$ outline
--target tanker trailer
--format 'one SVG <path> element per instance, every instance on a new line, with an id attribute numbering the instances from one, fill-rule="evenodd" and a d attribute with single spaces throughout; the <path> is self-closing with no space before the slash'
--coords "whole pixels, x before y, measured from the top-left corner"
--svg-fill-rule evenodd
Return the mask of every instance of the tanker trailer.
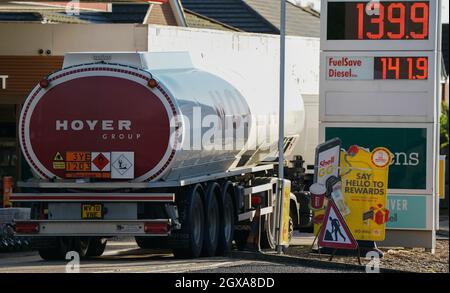
<path id="1" fill-rule="evenodd" d="M 18 183 L 24 192 L 12 194 L 11 201 L 32 204 L 32 221 L 16 221 L 16 233 L 35 237 L 33 243 L 43 259 L 62 259 L 69 250 L 75 250 L 83 257 L 99 256 L 104 252 L 107 238 L 117 236 L 134 236 L 140 247 L 171 248 L 176 256 L 185 257 L 211 256 L 224 254 L 231 249 L 233 239 L 239 248 L 244 244 L 256 205 L 260 206 L 265 225 L 263 231 L 264 246 L 274 247 L 274 194 L 277 182 L 273 161 L 278 138 L 277 96 L 254 96 L 250 90 L 238 88 L 225 79 L 193 66 L 187 53 L 175 52 L 171 53 L 75 53 L 66 55 L 63 68 L 40 81 L 26 99 L 19 120 L 19 139 L 23 155 L 30 166 L 35 178 Z M 303 126 L 304 110 L 300 95 L 287 95 L 286 124 L 286 149 L 292 148 Z M 294 213 L 298 213 L 296 198 L 291 194 Z"/>

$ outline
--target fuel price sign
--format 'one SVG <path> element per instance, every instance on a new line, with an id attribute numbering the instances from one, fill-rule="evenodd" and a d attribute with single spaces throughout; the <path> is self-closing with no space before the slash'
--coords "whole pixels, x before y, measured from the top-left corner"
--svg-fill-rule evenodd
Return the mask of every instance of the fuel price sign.
<path id="1" fill-rule="evenodd" d="M 429 38 L 430 1 L 410 2 L 394 2 L 360 1 L 358 2 L 332 2 L 328 4 L 327 37 L 328 40 L 378 40 L 382 39 L 389 40 L 425 40 Z"/>
<path id="2" fill-rule="evenodd" d="M 401 153 L 394 145 L 409 130 L 404 128 L 413 126 L 426 131 L 426 135 L 416 132 L 406 137 L 412 142 L 407 152 L 418 154 L 420 149 L 424 150 L 421 156 L 427 159 L 415 164 L 421 166 L 422 174 L 413 178 L 411 172 L 399 177 L 394 174 L 401 167 L 406 168 L 406 162 L 400 163 L 390 161 L 392 172 L 388 187 L 390 195 L 400 195 L 412 203 L 419 197 L 426 197 L 427 206 L 424 218 L 430 223 L 437 215 L 438 207 L 436 198 L 439 145 L 437 138 L 439 137 L 438 114 L 440 110 L 441 44 L 440 0 L 321 0 L 321 47 L 319 115 L 321 141 L 334 137 L 339 137 L 344 145 L 365 145 L 364 139 L 368 137 L 379 147 L 380 138 L 387 139 L 382 146 L 393 145 L 392 151 L 397 156 Z M 407 244 L 412 247 L 423 247 L 434 249 L 433 234 L 435 227 L 426 223 L 426 231 L 419 235 L 413 230 L 400 233 L 387 231 L 385 244 L 394 246 Z M 339 133 L 332 136 L 323 135 L 330 129 L 339 129 Z M 413 219 L 417 216 L 412 212 L 402 217 L 406 219 Z M 402 227 L 419 227 L 413 223 L 406 223 Z M 370 216 L 371 211 L 363 211 L 364 219 Z M 378 129 L 383 129 L 380 136 L 376 136 Z M 388 132 L 396 132 L 395 136 L 389 137 Z M 365 129 L 361 133 L 354 129 Z M 345 137 L 341 135 L 348 132 L 349 136 Z M 355 206 L 359 206 L 360 202 L 355 202 Z M 417 167 L 413 163 L 411 168 Z"/>
<path id="3" fill-rule="evenodd" d="M 427 51 L 366 51 L 321 51 L 321 58 L 320 111 L 320 121 L 335 122 L 373 121 L 394 122 L 431 122 L 434 118 L 437 89 L 436 80 L 436 53 Z"/>
<path id="4" fill-rule="evenodd" d="M 326 79 L 329 80 L 389 80 L 428 80 L 429 74 L 429 61 L 428 56 L 395 56 L 391 54 L 391 56 L 363 56 L 359 57 L 355 56 L 328 56 L 326 60 L 327 72 Z"/>
<path id="5" fill-rule="evenodd" d="M 363 47 L 368 44 L 373 45 L 372 49 L 395 50 L 405 50 L 405 47 L 401 48 L 400 43 L 393 43 L 393 41 L 407 41 L 403 45 L 412 50 L 431 49 L 436 45 L 437 28 L 435 24 L 438 15 L 437 10 L 439 8 L 435 0 L 431 1 L 404 0 L 390 1 L 380 1 L 376 0 L 368 1 L 349 0 L 345 1 L 335 0 L 327 0 L 322 11 L 323 17 L 326 21 L 326 26 L 322 27 L 323 50 L 324 49 L 347 40 L 346 47 L 350 46 L 355 49 Z M 347 42 L 349 41 L 364 41 L 362 42 Z"/>

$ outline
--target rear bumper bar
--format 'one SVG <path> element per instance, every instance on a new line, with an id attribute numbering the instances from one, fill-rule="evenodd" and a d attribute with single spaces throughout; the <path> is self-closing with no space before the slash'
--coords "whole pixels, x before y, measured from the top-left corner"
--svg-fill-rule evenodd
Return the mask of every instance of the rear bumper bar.
<path id="1" fill-rule="evenodd" d="M 15 220 L 16 230 L 20 231 L 22 227 L 30 226 L 35 224 L 36 228 L 33 232 L 17 233 L 18 236 L 105 236 L 103 237 L 112 236 L 170 236 L 171 219 L 153 219 L 149 220 L 141 219 L 139 220 L 54 220 Z"/>

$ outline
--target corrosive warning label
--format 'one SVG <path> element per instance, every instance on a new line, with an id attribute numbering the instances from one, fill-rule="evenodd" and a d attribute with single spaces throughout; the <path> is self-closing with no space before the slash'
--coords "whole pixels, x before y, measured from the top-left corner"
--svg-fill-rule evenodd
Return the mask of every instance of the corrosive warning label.
<path id="1" fill-rule="evenodd" d="M 112 152 L 111 155 L 112 166 L 111 173 L 111 178 L 116 179 L 134 179 L 134 152 Z"/>

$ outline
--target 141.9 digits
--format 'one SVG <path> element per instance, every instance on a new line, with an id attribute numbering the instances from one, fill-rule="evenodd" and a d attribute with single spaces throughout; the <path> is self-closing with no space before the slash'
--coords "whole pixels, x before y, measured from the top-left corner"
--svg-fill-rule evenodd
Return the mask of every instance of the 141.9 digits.
<path id="1" fill-rule="evenodd" d="M 375 79 L 388 80 L 398 80 L 402 79 L 411 80 L 424 80 L 428 79 L 428 57 L 375 57 L 374 64 L 374 75 Z"/>
<path id="2" fill-rule="evenodd" d="M 395 40 L 406 39 L 419 40 L 428 39 L 429 31 L 429 2 L 368 2 L 364 3 L 356 3 L 356 7 L 358 16 L 358 39 L 363 40 L 367 40 L 390 39 Z"/>

